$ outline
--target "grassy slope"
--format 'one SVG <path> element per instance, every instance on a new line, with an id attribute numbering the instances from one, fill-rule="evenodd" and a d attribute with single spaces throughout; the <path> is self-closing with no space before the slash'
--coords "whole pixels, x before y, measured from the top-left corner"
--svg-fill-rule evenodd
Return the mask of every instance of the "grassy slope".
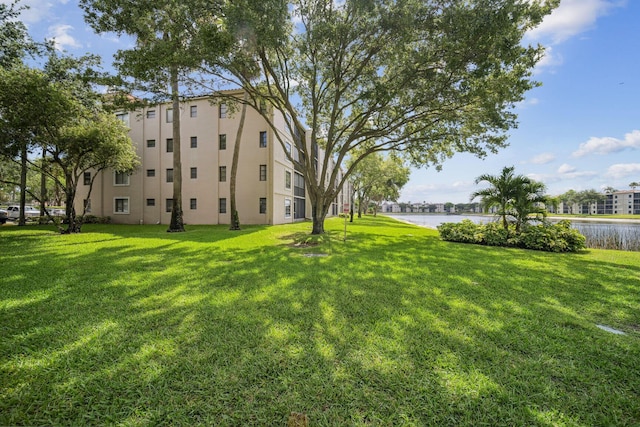
<path id="1" fill-rule="evenodd" d="M 221 226 L 190 226 L 187 233 L 165 233 L 166 226 L 86 226 L 82 235 L 62 236 L 40 227 L 1 227 L 0 324 L 0 424 L 57 425 L 114 424 L 131 425 L 284 425 L 290 411 L 308 413 L 312 425 L 639 425 L 640 421 L 640 253 L 592 250 L 581 254 L 562 255 L 441 242 L 436 232 L 383 218 L 366 218 L 349 225 L 348 241 L 342 242 L 342 220 L 328 220 L 330 236 L 314 247 L 291 247 L 291 241 L 310 228 L 308 224 L 271 227 L 253 226 L 234 233 Z M 628 335 L 614 335 L 594 327 L 601 323 L 626 331 Z M 329 255 L 325 257 L 303 256 L 314 252 Z"/>

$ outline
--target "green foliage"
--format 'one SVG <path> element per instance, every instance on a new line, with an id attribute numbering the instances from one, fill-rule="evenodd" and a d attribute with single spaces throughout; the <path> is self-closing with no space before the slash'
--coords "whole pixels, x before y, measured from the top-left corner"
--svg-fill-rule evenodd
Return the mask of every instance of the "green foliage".
<path id="1" fill-rule="evenodd" d="M 516 232 L 515 226 L 511 226 L 512 230 L 506 229 L 497 223 L 478 224 L 466 219 L 459 223 L 444 223 L 437 227 L 443 240 L 492 246 L 506 246 L 552 252 L 575 252 L 585 248 L 585 237 L 572 227 L 570 221 L 565 220 L 555 224 L 545 222 L 541 224 L 525 226 L 520 232 Z"/>
<path id="2" fill-rule="evenodd" d="M 88 214 L 88 215 L 79 216 L 78 219 L 82 224 L 110 224 L 111 222 L 111 217 L 109 216 L 100 216 L 92 215 Z"/>
<path id="3" fill-rule="evenodd" d="M 438 166 L 457 152 L 468 152 L 482 157 L 505 146 L 508 130 L 517 124 L 513 108 L 536 83 L 531 78 L 531 71 L 543 54 L 542 46 L 527 46 L 522 40 L 526 32 L 537 25 L 560 2 L 529 2 L 517 0 L 472 2 L 464 1 L 439 2 L 370 0 L 349 0 L 331 3 L 324 0 L 294 0 L 289 8 L 294 29 L 287 42 L 263 44 L 258 37 L 254 56 L 263 77 L 260 81 L 248 79 L 242 66 L 220 76 L 249 91 L 252 98 L 263 98 L 285 116 L 291 135 L 308 135 L 309 141 L 294 137 L 309 192 L 314 222 L 322 221 L 348 174 L 342 176 L 340 170 L 349 158 L 354 164 L 373 153 L 391 151 L 402 152 L 413 164 Z M 316 146 L 324 150 L 331 161 L 320 162 L 315 170 L 314 154 Z M 293 94 L 299 97 L 302 109 L 288 100 Z M 313 232 L 323 232 L 323 226 L 315 223 Z"/>
<path id="4" fill-rule="evenodd" d="M 523 175 L 515 175 L 513 166 L 503 168 L 500 175 L 483 174 L 476 178 L 475 183 L 487 182 L 490 187 L 473 192 L 470 199 L 481 198 L 485 211 L 497 206 L 497 214 L 501 216 L 503 228 L 508 231 L 511 217 L 515 223 L 516 234 L 532 219 L 540 220 L 546 217 L 547 211 L 542 205 L 550 200 L 544 193 L 546 188 L 544 184 L 531 179 Z M 535 218 L 530 217 L 535 214 Z"/>

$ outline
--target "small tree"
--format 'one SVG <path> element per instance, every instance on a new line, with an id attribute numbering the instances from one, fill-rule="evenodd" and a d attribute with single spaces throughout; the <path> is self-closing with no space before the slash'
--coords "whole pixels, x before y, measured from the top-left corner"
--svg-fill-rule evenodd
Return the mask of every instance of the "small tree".
<path id="1" fill-rule="evenodd" d="M 519 190 L 526 183 L 526 177 L 514 174 L 514 166 L 510 167 L 504 167 L 500 175 L 495 175 L 483 174 L 476 178 L 475 183 L 487 182 L 489 187 L 472 193 L 471 200 L 480 197 L 485 212 L 494 207 L 498 207 L 498 214 L 502 219 L 503 229 L 508 230 L 508 218 L 512 212 L 512 206 Z"/>
<path id="2" fill-rule="evenodd" d="M 639 183 L 635 181 L 634 181 L 630 183 L 629 186 L 632 190 L 633 191 L 635 191 L 636 187 L 639 187 L 640 185 L 640 183 Z"/>
<path id="3" fill-rule="evenodd" d="M 606 198 L 603 194 L 594 189 L 587 189 L 589 190 L 584 190 L 576 193 L 576 202 L 581 205 L 588 205 L 588 212 L 591 216 L 591 204 L 597 203 L 602 201 Z"/>

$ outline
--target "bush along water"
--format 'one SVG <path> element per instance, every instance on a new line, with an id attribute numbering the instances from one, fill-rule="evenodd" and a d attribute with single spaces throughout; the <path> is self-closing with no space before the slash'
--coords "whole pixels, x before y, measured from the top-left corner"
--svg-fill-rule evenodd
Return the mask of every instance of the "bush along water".
<path id="1" fill-rule="evenodd" d="M 486 245 L 491 246 L 506 246 L 553 252 L 575 252 L 585 248 L 585 237 L 579 232 L 571 227 L 571 222 L 567 220 L 561 221 L 555 224 L 544 222 L 534 225 L 526 225 L 517 233 L 514 225 L 510 225 L 505 229 L 500 223 L 476 224 L 469 220 L 464 220 L 459 223 L 443 223 L 437 227 L 443 240 Z"/>

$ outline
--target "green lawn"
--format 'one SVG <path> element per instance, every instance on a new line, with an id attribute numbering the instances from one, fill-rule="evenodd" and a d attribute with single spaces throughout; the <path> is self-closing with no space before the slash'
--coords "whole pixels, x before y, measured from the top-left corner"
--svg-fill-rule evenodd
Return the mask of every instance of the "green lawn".
<path id="1" fill-rule="evenodd" d="M 50 226 L 0 227 L 0 425 L 229 425 L 284 426 L 291 411 L 307 413 L 310 426 L 334 425 L 535 426 L 640 425 L 640 253 L 594 250 L 577 254 L 557 254 L 440 242 L 437 232 L 381 217 L 367 217 L 349 225 L 346 243 L 342 238 L 342 219 L 327 221 L 328 236 L 302 244 L 309 223 L 284 226 L 248 226 L 234 233 L 221 226 L 188 226 L 187 233 L 165 233 L 166 226 L 85 226 L 81 235 L 57 235 Z M 598 323 L 624 331 L 627 335 L 616 335 L 597 328 Z"/>

